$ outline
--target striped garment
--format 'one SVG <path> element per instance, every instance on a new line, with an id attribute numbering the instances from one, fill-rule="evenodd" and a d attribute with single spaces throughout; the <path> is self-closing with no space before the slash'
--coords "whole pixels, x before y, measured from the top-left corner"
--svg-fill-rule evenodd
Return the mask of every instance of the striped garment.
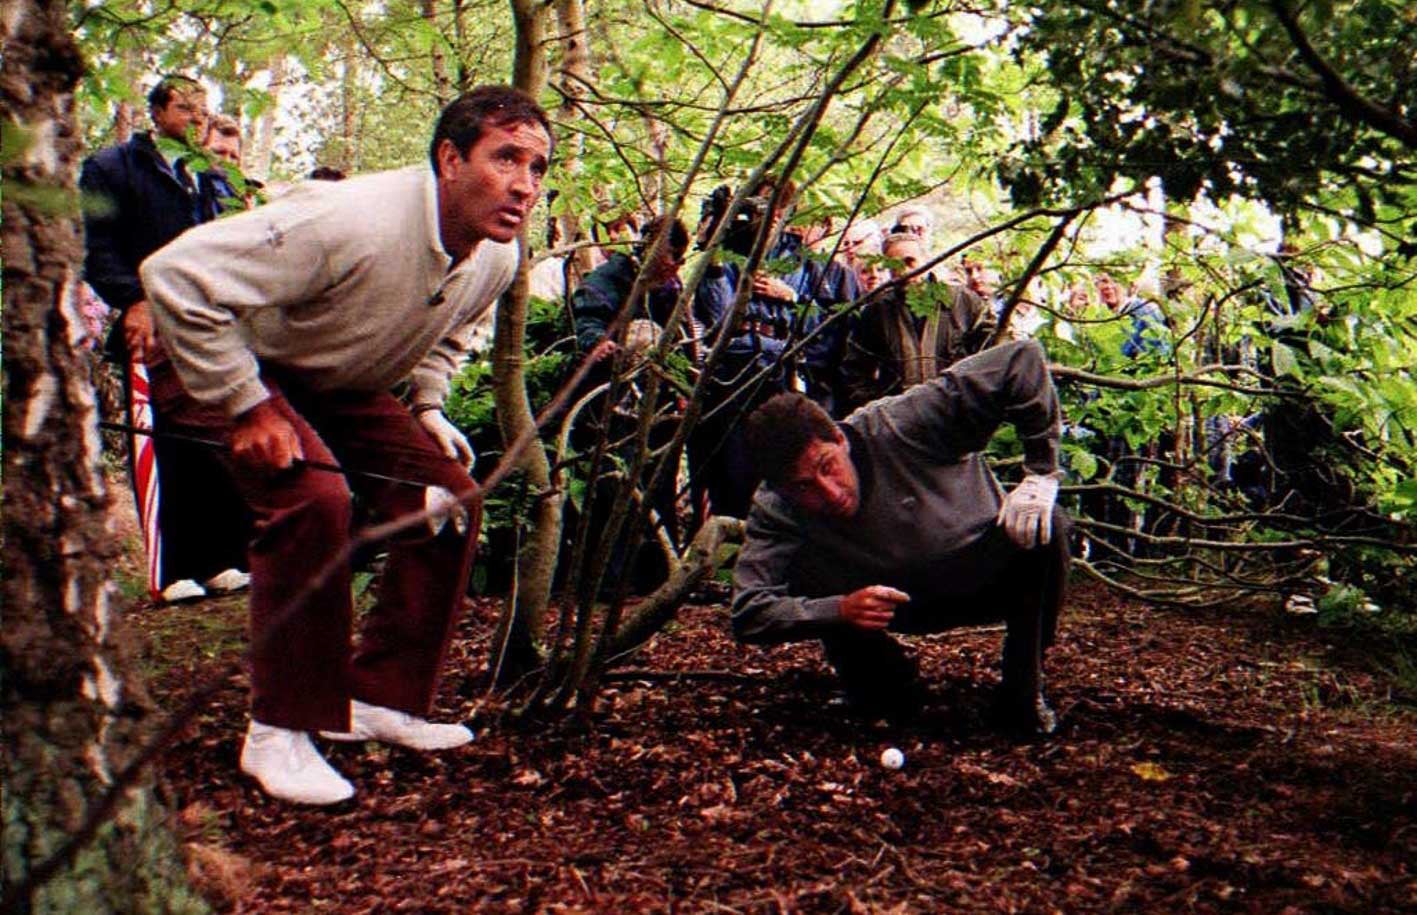
<path id="1" fill-rule="evenodd" d="M 159 524 L 160 491 L 156 452 L 152 436 L 134 431 L 131 435 L 130 447 L 133 458 L 133 476 L 139 520 L 143 535 L 147 567 L 149 593 L 155 601 L 160 597 L 162 590 L 161 530 Z M 130 401 L 128 405 L 130 414 L 129 426 L 133 429 L 151 429 L 153 425 L 153 413 L 149 397 L 149 381 L 145 366 L 140 362 L 129 360 L 128 365 Z"/>

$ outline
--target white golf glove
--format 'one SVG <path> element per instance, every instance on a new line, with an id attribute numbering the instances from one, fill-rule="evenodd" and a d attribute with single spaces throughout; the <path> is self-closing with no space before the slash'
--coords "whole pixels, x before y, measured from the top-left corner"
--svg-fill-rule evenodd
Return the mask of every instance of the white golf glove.
<path id="1" fill-rule="evenodd" d="M 416 418 L 437 443 L 445 455 L 461 464 L 464 468 L 470 471 L 475 464 L 476 456 L 471 446 L 461 431 L 446 418 L 440 410 L 426 410 L 416 414 Z"/>
<path id="2" fill-rule="evenodd" d="M 1057 475 L 1040 475 L 1028 474 L 1015 489 L 1006 495 L 996 520 L 1015 544 L 1026 549 L 1050 543 L 1052 534 L 1052 513 L 1056 499 L 1059 483 Z"/>
<path id="3" fill-rule="evenodd" d="M 442 486 L 427 486 L 425 490 L 425 510 L 432 512 L 427 521 L 427 526 L 433 535 L 437 536 L 451 519 L 456 535 L 462 536 L 467 532 L 469 520 L 467 511 L 452 492 Z"/>

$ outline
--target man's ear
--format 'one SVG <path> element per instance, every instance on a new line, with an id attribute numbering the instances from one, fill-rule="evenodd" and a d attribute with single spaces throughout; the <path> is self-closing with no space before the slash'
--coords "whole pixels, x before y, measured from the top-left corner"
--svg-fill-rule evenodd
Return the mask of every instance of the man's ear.
<path id="1" fill-rule="evenodd" d="M 460 164 L 466 162 L 466 157 L 460 153 L 452 140 L 448 138 L 440 139 L 436 152 L 439 168 L 439 177 L 448 175 L 450 167 L 454 169 Z"/>

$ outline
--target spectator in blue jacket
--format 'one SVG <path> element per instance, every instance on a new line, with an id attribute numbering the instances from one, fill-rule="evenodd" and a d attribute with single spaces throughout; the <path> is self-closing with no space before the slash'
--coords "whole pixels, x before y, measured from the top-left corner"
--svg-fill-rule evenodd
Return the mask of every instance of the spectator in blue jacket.
<path id="1" fill-rule="evenodd" d="M 688 247 L 688 233 L 681 221 L 656 217 L 646 224 L 641 238 L 628 253 L 619 251 L 610 254 L 606 261 L 590 273 L 572 295 L 572 313 L 578 342 L 582 351 L 588 351 L 606 337 L 609 326 L 625 305 L 656 233 L 668 226 L 669 237 L 659 258 L 645 269 L 647 275 L 642 299 L 633 306 L 625 321 L 648 319 L 663 328 L 683 287 L 678 274 Z"/>
<path id="2" fill-rule="evenodd" d="M 684 287 L 677 273 L 688 247 L 688 234 L 681 220 L 658 216 L 648 221 L 630 253 L 616 252 L 587 276 L 571 297 L 575 333 L 582 351 L 588 351 L 608 339 L 632 354 L 658 340 Z M 608 412 L 599 403 L 590 405 L 572 430 L 571 441 L 579 454 L 591 454 L 602 431 L 602 419 L 608 441 L 633 443 L 641 389 L 633 376 L 621 387 L 609 389 L 618 399 Z M 668 572 L 660 550 L 642 550 L 635 556 L 627 558 L 623 544 L 617 543 L 610 558 L 607 585 L 629 572 L 636 591 L 647 592 L 663 581 Z M 680 539 L 677 515 L 677 474 L 665 474 L 649 498 L 665 536 L 677 545 Z M 618 484 L 600 467 L 589 534 L 598 541 L 616 497 Z M 585 392 L 611 381 L 611 365 L 623 365 L 623 360 L 601 360 L 586 379 Z M 666 446 L 673 437 L 674 423 L 657 423 L 650 433 L 649 446 L 656 449 Z M 669 233 L 660 254 L 653 262 L 645 262 L 660 231 Z M 645 286 L 635 302 L 630 299 L 637 277 L 644 270 Z M 620 456 L 628 466 L 633 454 L 632 447 L 620 446 Z M 685 321 L 676 333 L 691 347 Z M 593 547 L 584 551 L 588 557 L 597 553 Z"/>
<path id="3" fill-rule="evenodd" d="M 1096 277 L 1096 285 L 1101 302 L 1116 315 L 1128 318 L 1131 323 L 1131 334 L 1122 346 L 1122 355 L 1134 359 L 1145 354 L 1169 355 L 1171 348 L 1167 335 L 1167 322 L 1164 314 L 1155 302 L 1134 294 L 1127 297 L 1123 288 L 1111 274 L 1103 272 Z"/>
<path id="4" fill-rule="evenodd" d="M 147 257 L 191 227 L 215 218 L 222 210 L 220 189 L 210 174 L 191 174 L 182 155 L 160 148 L 154 136 L 194 146 L 204 140 L 207 114 L 205 89 L 187 77 L 172 76 L 162 79 L 147 96 L 154 133 L 137 132 L 128 142 L 100 151 L 83 164 L 79 186 L 97 205 L 87 208 L 85 278 L 99 296 L 119 315 L 106 346 L 109 357 L 122 365 L 130 421 L 134 416 L 136 387 L 140 410 L 146 397 L 141 388 L 174 371 L 157 338 L 138 268 Z M 153 448 L 156 487 L 136 454 L 131 454 L 135 491 L 147 540 L 150 593 L 165 600 L 188 599 L 246 586 L 246 544 L 250 538 L 250 515 L 210 448 L 162 436 L 165 419 L 154 409 L 150 422 L 159 435 L 149 445 L 134 440 L 138 448 Z"/>

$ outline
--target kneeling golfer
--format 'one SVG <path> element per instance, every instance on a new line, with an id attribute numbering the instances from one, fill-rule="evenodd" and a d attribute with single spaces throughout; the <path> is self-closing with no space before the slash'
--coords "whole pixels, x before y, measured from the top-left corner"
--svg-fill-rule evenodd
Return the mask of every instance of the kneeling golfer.
<path id="1" fill-rule="evenodd" d="M 1055 507 L 1060 410 L 1041 346 L 1026 341 L 1001 345 L 961 361 L 935 379 L 864 407 L 839 424 L 800 393 L 778 394 L 748 418 L 749 446 L 764 480 L 755 495 L 747 524 L 747 540 L 736 566 L 732 625 L 739 641 L 766 644 L 819 638 L 853 705 L 873 717 L 909 717 L 920 704 L 915 666 L 891 632 L 920 633 L 1001 620 L 1007 625 L 997 710 L 1004 728 L 1032 735 L 1052 733 L 1057 721 L 1042 692 L 1042 653 L 1053 643 L 1069 565 L 1067 517 Z M 1011 422 L 1023 444 L 1027 476 L 1006 496 L 980 453 L 1002 421 Z"/>

